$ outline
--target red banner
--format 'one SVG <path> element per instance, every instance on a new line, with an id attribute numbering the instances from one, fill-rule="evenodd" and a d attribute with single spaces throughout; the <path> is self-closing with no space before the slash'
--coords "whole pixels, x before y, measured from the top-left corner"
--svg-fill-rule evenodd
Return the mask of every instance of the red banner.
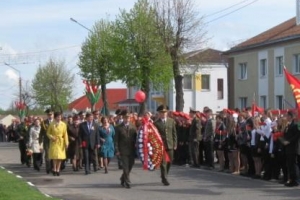
<path id="1" fill-rule="evenodd" d="M 287 70 L 284 66 L 284 72 L 287 80 L 290 85 L 295 99 L 297 103 L 298 119 L 300 119 L 300 83 L 299 79 L 298 79 L 287 71 Z"/>

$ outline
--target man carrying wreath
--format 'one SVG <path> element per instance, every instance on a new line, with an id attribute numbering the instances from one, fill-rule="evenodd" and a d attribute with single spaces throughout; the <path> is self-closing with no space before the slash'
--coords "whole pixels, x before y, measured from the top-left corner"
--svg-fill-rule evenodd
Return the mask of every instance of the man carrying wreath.
<path id="1" fill-rule="evenodd" d="M 166 156 L 163 156 L 163 160 L 160 167 L 161 171 L 161 175 L 162 183 L 166 186 L 170 185 L 169 180 L 168 182 L 167 176 L 169 172 L 173 158 L 174 150 L 176 150 L 177 146 L 177 136 L 176 132 L 175 121 L 171 118 L 168 117 L 168 110 L 169 110 L 168 106 L 162 105 L 161 105 L 157 108 L 157 112 L 159 113 L 159 119 L 154 122 L 154 124 L 158 130 L 159 134 L 160 134 L 163 141 L 164 146 L 166 153 L 165 151 Z"/>

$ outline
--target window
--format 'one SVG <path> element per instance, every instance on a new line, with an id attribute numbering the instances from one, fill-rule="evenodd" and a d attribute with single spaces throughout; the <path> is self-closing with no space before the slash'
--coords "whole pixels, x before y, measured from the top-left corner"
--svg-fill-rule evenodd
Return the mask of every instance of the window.
<path id="1" fill-rule="evenodd" d="M 183 80 L 183 88 L 186 89 L 191 90 L 192 88 L 192 75 L 184 75 Z"/>
<path id="2" fill-rule="evenodd" d="M 201 75 L 201 80 L 202 90 L 210 90 L 210 75 L 206 74 L 202 74 L 204 75 Z"/>
<path id="3" fill-rule="evenodd" d="M 239 66 L 239 79 L 243 80 L 247 79 L 247 63 L 240 63 Z"/>
<path id="4" fill-rule="evenodd" d="M 298 74 L 300 73 L 300 54 L 296 54 L 295 56 L 294 54 L 294 71 L 297 75 Z"/>
<path id="5" fill-rule="evenodd" d="M 284 109 L 284 105 L 283 96 L 281 95 L 277 95 L 276 98 L 276 108 L 280 110 L 283 110 Z"/>
<path id="6" fill-rule="evenodd" d="M 260 107 L 261 107 L 265 109 L 267 108 L 267 97 L 265 96 L 260 96 Z"/>
<path id="7" fill-rule="evenodd" d="M 266 59 L 261 59 L 260 62 L 260 77 L 263 78 L 267 76 L 267 63 Z"/>
<path id="8" fill-rule="evenodd" d="M 247 97 L 240 97 L 239 100 L 240 108 L 241 110 L 247 107 Z"/>
<path id="9" fill-rule="evenodd" d="M 276 76 L 282 76 L 283 74 L 283 56 L 280 56 L 276 57 L 275 65 L 276 63 L 275 70 Z"/>
<path id="10" fill-rule="evenodd" d="M 217 79 L 217 93 L 218 97 L 216 98 L 221 99 L 225 98 L 224 97 L 224 86 L 223 81 L 224 83 L 223 79 Z"/>

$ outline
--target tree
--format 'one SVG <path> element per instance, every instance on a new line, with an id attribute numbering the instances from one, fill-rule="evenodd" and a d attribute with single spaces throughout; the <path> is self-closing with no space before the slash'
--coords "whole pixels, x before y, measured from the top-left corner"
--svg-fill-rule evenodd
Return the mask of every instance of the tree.
<path id="1" fill-rule="evenodd" d="M 36 104 L 35 98 L 33 94 L 33 90 L 29 81 L 26 81 L 25 85 L 22 85 L 22 93 L 21 91 L 22 101 L 25 103 L 26 107 L 26 113 L 29 114 L 29 110 L 33 109 L 33 108 Z"/>
<path id="2" fill-rule="evenodd" d="M 106 91 L 106 85 L 111 82 L 117 79 L 115 74 L 113 57 L 110 42 L 113 29 L 113 23 L 103 19 L 95 23 L 93 30 L 88 37 L 81 47 L 82 51 L 79 57 L 78 65 L 81 70 L 81 76 L 85 79 L 92 82 L 97 86 L 101 85 L 101 89 L 104 113 L 102 114 L 108 115 L 108 111 Z M 94 105 L 91 105 L 93 110 Z"/>
<path id="3" fill-rule="evenodd" d="M 175 85 L 176 95 L 176 111 L 183 111 L 184 104 L 183 81 L 183 76 L 181 72 L 180 65 L 183 59 L 182 54 L 184 50 L 192 47 L 197 48 L 201 47 L 206 40 L 205 37 L 206 32 L 203 30 L 204 26 L 202 22 L 202 19 L 196 11 L 196 6 L 192 0 L 152 0 L 152 4 L 155 10 L 156 14 L 156 25 L 158 32 L 164 43 L 165 49 L 170 55 L 172 59 L 173 72 Z"/>
<path id="4" fill-rule="evenodd" d="M 147 0 L 139 0 L 129 12 L 123 10 L 117 19 L 114 32 L 115 42 L 115 60 L 118 64 L 119 70 L 117 70 L 119 78 L 129 86 L 138 86 L 145 92 L 146 96 L 145 102 L 141 103 L 140 114 L 144 112 L 146 108 L 146 104 L 149 94 L 151 86 L 155 89 L 165 89 L 169 87 L 172 76 L 171 60 L 169 55 L 165 51 L 161 38 L 157 36 L 157 30 L 155 26 L 155 12 L 150 6 Z"/>
<path id="5" fill-rule="evenodd" d="M 67 68 L 64 61 L 60 60 L 56 60 L 51 57 L 48 62 L 44 65 L 39 67 L 36 73 L 32 82 L 33 93 L 36 101 L 38 105 L 45 107 L 49 106 L 53 109 L 59 109 L 62 113 L 65 108 L 66 109 L 69 102 L 71 98 L 74 81 L 74 76 Z"/>

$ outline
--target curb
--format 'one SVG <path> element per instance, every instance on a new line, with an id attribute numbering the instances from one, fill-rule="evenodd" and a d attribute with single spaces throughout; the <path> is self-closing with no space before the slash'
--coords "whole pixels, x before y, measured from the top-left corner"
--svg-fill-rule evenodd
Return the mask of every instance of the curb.
<path id="1" fill-rule="evenodd" d="M 16 178 L 21 179 L 23 179 L 23 177 L 19 175 L 14 174 L 14 173 L 14 172 L 11 171 L 6 169 L 5 167 L 1 166 L 0 167 L 1 169 L 6 170 L 7 173 L 12 174 L 13 174 L 16 176 Z M 49 198 L 54 198 L 49 195 L 44 193 L 39 190 L 38 189 L 34 184 L 30 182 L 26 182 L 29 186 L 34 187 L 40 192 L 44 195 Z"/>

